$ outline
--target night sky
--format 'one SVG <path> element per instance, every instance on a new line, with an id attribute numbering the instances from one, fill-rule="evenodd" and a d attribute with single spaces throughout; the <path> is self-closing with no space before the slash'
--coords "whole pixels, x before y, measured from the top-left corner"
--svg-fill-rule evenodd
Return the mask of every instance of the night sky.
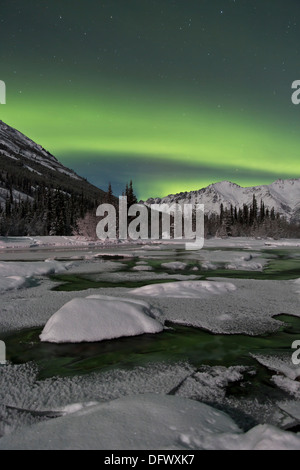
<path id="1" fill-rule="evenodd" d="M 1 0 L 0 21 L 0 79 L 7 83 L 7 105 L 0 105 L 0 119 L 24 133 L 55 155 L 61 162 L 105 190 L 110 180 L 116 195 L 120 194 L 126 182 L 132 178 L 139 197 L 162 196 L 176 192 L 199 189 L 213 182 L 228 180 L 244 185 L 268 184 L 279 178 L 300 177 L 300 107 L 291 104 L 292 82 L 300 79 L 300 1 L 294 0 L 81 0 Z"/>

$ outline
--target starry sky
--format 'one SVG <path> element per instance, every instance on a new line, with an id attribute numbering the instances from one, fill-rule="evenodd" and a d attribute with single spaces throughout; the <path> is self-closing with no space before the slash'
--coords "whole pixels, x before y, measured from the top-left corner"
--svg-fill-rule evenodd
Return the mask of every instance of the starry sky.
<path id="1" fill-rule="evenodd" d="M 292 105 L 292 81 L 300 79 L 300 1 L 296 0 L 80 0 L 1 0 L 0 21 L 0 79 L 5 81 L 7 89 L 7 105 L 0 105 L 0 119 L 19 130 L 46 148 L 64 164 L 105 190 L 110 180 L 116 195 L 121 194 L 126 182 L 132 178 L 138 197 L 143 199 L 178 192 L 199 189 L 216 181 L 229 180 L 244 186 L 268 184 L 279 178 L 300 178 L 300 106 Z"/>

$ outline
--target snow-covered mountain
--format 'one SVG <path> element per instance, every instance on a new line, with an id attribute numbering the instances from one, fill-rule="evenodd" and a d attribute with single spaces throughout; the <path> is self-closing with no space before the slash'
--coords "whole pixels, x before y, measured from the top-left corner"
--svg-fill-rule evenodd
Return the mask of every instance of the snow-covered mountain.
<path id="1" fill-rule="evenodd" d="M 42 184 L 48 187 L 59 188 L 66 192 L 75 192 L 78 194 L 82 192 L 86 197 L 92 200 L 101 200 L 105 193 L 89 183 L 74 172 L 64 166 L 52 155 L 42 147 L 27 137 L 17 130 L 0 121 L 0 205 L 4 204 L 8 195 L 12 195 L 13 199 L 17 201 L 27 199 L 32 199 L 34 195 L 34 191 L 36 187 Z"/>
<path id="2" fill-rule="evenodd" d="M 163 198 L 151 198 L 146 201 L 147 205 L 157 203 L 155 204 L 165 203 L 170 204 L 175 202 L 182 204 L 205 204 L 205 214 L 220 213 L 220 205 L 223 204 L 224 208 L 230 208 L 231 204 L 237 207 L 243 207 L 244 204 L 250 206 L 252 202 L 254 193 L 259 205 L 262 199 L 266 207 L 270 210 L 274 207 L 275 211 L 281 214 L 291 221 L 300 221 L 300 178 L 298 179 L 282 180 L 280 179 L 269 185 L 265 185 L 245 188 L 231 182 L 225 181 L 209 185 L 208 187 L 195 191 L 169 195 Z"/>

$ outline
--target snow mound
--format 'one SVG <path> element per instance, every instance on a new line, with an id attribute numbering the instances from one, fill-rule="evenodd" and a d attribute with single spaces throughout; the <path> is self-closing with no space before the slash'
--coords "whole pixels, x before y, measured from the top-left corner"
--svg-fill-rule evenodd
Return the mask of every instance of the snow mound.
<path id="1" fill-rule="evenodd" d="M 65 415 L 57 418 L 23 427 L 13 434 L 7 435 L 0 440 L 0 450 L 9 450 L 140 450 L 144 449 L 169 450 L 183 449 L 202 450 L 298 450 L 300 446 L 300 435 L 284 431 L 270 425 L 258 425 L 246 433 L 242 433 L 232 419 L 224 413 L 202 403 L 183 398 L 165 395 L 146 394 L 125 397 L 101 404 L 86 406 L 79 405 L 63 410 Z"/>
<path id="2" fill-rule="evenodd" d="M 245 261 L 244 261 L 240 260 L 242 261 L 227 264 L 225 267 L 225 269 L 232 270 L 236 270 L 255 271 L 263 271 L 263 265 L 260 263 Z"/>
<path id="3" fill-rule="evenodd" d="M 261 257 L 261 254 L 256 252 L 252 252 L 245 255 L 245 253 L 241 251 L 232 250 L 228 251 L 224 251 L 220 250 L 208 251 L 204 250 L 199 254 L 201 265 L 202 263 L 202 269 L 209 270 L 223 269 L 240 271 L 238 270 L 253 271 L 263 271 L 264 266 L 267 264 L 267 260 Z"/>
<path id="4" fill-rule="evenodd" d="M 0 275 L 0 292 L 3 292 L 16 289 L 21 289 L 19 288 L 25 287 L 26 283 L 26 278 L 25 278 L 21 276 L 17 276 L 1 277 Z"/>
<path id="5" fill-rule="evenodd" d="M 267 246 L 276 247 L 283 247 L 281 246 L 288 247 L 299 247 L 300 245 L 300 243 L 298 239 L 290 240 L 284 240 L 284 239 L 282 240 L 271 241 L 265 242 L 266 247 Z"/>
<path id="6" fill-rule="evenodd" d="M 218 295 L 237 290 L 234 284 L 227 282 L 201 281 L 182 281 L 180 282 L 175 282 L 160 284 L 155 284 L 146 286 L 132 290 L 130 293 L 136 295 L 155 297 L 191 298 L 206 298 L 213 295 Z"/>
<path id="7" fill-rule="evenodd" d="M 187 264 L 183 262 L 176 261 L 174 262 L 170 262 L 161 264 L 161 267 L 166 268 L 172 270 L 184 270 L 187 266 Z"/>
<path id="8" fill-rule="evenodd" d="M 91 449 L 105 450 L 112 449 L 125 450 L 182 448 L 179 443 L 180 436 L 184 434 L 201 442 L 203 436 L 208 435 L 216 436 L 220 433 L 240 433 L 239 427 L 227 415 L 207 405 L 191 400 L 172 396 L 147 394 L 122 398 L 95 406 L 88 407 L 78 412 L 54 419 L 25 428 L 12 435 L 6 436 L 0 440 L 0 449 Z"/>
<path id="9" fill-rule="evenodd" d="M 216 270 L 218 269 L 218 265 L 216 264 L 214 264 L 208 261 L 206 261 L 201 263 L 201 266 L 203 270 Z"/>
<path id="10" fill-rule="evenodd" d="M 18 289 L 26 287 L 28 279 L 40 275 L 48 275 L 63 272 L 68 268 L 65 264 L 55 261 L 47 260 L 44 262 L 0 262 L 0 292 L 4 292 L 9 290 Z"/>
<path id="11" fill-rule="evenodd" d="M 158 311 L 145 302 L 106 296 L 92 296 L 85 298 L 76 298 L 67 303 L 50 318 L 40 336 L 41 342 L 66 343 L 95 342 L 127 336 L 131 336 L 140 335 L 146 333 L 157 333 L 163 331 L 163 325 L 155 319 L 158 315 Z"/>
<path id="12" fill-rule="evenodd" d="M 181 435 L 181 442 L 190 448 L 204 450 L 300 450 L 300 435 L 284 431 L 270 425 L 259 425 L 244 434 L 230 433 L 226 433 L 218 435 L 212 434 L 203 435 L 201 440 L 195 439 L 190 439 L 189 436 Z"/>
<path id="13" fill-rule="evenodd" d="M 140 265 L 138 265 L 131 268 L 135 271 L 151 271 L 154 269 L 150 266 Z"/>
<path id="14" fill-rule="evenodd" d="M 48 275 L 63 272 L 68 268 L 62 263 L 57 261 L 47 260 L 42 262 L 0 262 L 0 276 L 3 277 L 14 276 L 18 276 L 31 277 L 39 275 Z"/>

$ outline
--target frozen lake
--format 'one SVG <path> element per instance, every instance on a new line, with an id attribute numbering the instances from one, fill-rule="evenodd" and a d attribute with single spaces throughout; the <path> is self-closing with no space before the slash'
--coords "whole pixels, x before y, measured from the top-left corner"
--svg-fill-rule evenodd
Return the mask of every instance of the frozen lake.
<path id="1" fill-rule="evenodd" d="M 34 239 L 0 239 L 0 338 L 6 342 L 8 363 L 0 368 L 0 435 L 8 435 L 0 441 L 9 448 L 9 437 L 29 426 L 33 429 L 38 422 L 47 423 L 51 414 L 69 414 L 69 410 L 78 411 L 74 404 L 101 403 L 127 396 L 150 394 L 179 397 L 206 404 L 224 412 L 237 424 L 244 435 L 261 425 L 294 431 L 289 442 L 294 443 L 300 423 L 300 372 L 292 362 L 292 343 L 300 338 L 300 315 L 299 306 L 300 284 L 300 240 L 258 240 L 246 239 L 208 240 L 202 250 L 190 252 L 175 244 L 125 244 L 106 246 L 72 238 L 41 237 Z M 69 328 L 63 317 L 67 311 L 72 323 L 72 309 L 77 305 L 83 305 L 77 313 L 75 329 L 79 329 L 92 305 L 103 310 L 104 305 L 121 312 L 124 300 L 131 306 L 130 315 L 139 318 L 138 307 L 146 312 L 144 304 L 160 314 L 155 318 L 164 328 L 163 332 L 128 337 L 118 330 L 119 338 L 96 342 L 79 341 L 60 344 L 41 342 L 39 337 L 45 325 L 55 313 L 65 329 Z M 195 440 L 192 448 L 202 448 Z M 34 441 L 23 445 L 35 447 Z M 175 448 L 185 448 L 182 443 Z M 71 333 L 66 335 L 72 341 Z"/>

